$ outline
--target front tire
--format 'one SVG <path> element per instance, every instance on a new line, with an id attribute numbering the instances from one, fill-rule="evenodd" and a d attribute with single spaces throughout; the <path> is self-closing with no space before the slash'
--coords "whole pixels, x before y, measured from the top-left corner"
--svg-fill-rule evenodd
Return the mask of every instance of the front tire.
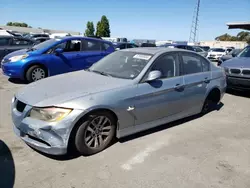
<path id="1" fill-rule="evenodd" d="M 32 66 L 27 70 L 26 75 L 26 79 L 29 83 L 34 82 L 47 77 L 47 72 L 44 67 L 37 65 L 33 65 L 35 66 Z"/>
<path id="2" fill-rule="evenodd" d="M 105 112 L 96 112 L 87 116 L 85 120 L 83 120 L 82 124 L 81 124 L 76 132 L 75 141 L 75 146 L 78 152 L 83 155 L 92 155 L 99 152 L 103 150 L 110 145 L 115 135 L 116 126 L 116 122 L 114 117 L 111 113 L 107 112 L 103 111 Z"/>

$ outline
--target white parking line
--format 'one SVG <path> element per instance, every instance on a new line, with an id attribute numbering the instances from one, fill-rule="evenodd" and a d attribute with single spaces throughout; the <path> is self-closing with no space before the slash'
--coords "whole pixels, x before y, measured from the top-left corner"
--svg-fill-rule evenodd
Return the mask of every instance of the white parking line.
<path id="1" fill-rule="evenodd" d="M 169 137 L 167 140 L 165 137 L 164 141 L 159 141 L 147 147 L 142 151 L 137 154 L 126 162 L 126 163 L 121 166 L 121 168 L 128 171 L 131 170 L 134 165 L 143 163 L 145 161 L 146 157 L 148 157 L 152 152 L 156 151 L 169 144 Z"/>

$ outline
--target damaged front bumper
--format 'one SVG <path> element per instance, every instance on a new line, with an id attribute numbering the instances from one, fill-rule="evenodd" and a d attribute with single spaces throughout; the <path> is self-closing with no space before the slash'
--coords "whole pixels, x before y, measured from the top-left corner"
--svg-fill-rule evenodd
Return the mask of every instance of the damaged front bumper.
<path id="1" fill-rule="evenodd" d="M 58 122 L 52 122 L 52 123 L 39 120 L 28 117 L 27 116 L 32 107 L 26 104 L 23 111 L 16 108 L 18 100 L 15 100 L 12 105 L 12 118 L 14 126 L 13 127 L 15 134 L 19 137 L 26 143 L 30 146 L 42 152 L 53 155 L 63 155 L 67 153 L 69 137 L 72 129 L 79 117 L 82 112 L 81 110 L 74 110 L 66 117 L 62 120 Z"/>

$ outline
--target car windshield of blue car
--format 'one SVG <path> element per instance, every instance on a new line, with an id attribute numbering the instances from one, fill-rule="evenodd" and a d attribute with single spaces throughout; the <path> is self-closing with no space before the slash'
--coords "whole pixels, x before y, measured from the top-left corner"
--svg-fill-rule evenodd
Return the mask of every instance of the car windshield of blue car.
<path id="1" fill-rule="evenodd" d="M 114 77 L 126 79 L 133 79 L 137 77 L 148 63 L 152 56 L 152 54 L 146 54 L 133 52 L 123 51 L 117 51 L 105 57 L 92 66 L 88 71 L 90 71 L 98 74 L 102 74 L 102 75 Z"/>
<path id="2" fill-rule="evenodd" d="M 250 46 L 248 47 L 247 47 L 237 56 L 240 57 L 250 57 Z"/>
<path id="3" fill-rule="evenodd" d="M 37 50 L 46 48 L 52 45 L 56 42 L 62 40 L 60 39 L 51 39 L 46 41 L 33 46 L 32 49 L 36 49 Z"/>

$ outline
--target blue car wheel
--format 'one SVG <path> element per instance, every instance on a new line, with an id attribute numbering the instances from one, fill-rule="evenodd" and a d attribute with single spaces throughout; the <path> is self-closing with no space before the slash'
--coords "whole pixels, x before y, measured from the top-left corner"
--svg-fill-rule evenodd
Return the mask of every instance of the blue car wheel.
<path id="1" fill-rule="evenodd" d="M 44 67 L 37 65 L 33 65 L 35 66 L 31 66 L 26 73 L 26 79 L 29 83 L 42 79 L 47 77 L 47 72 Z"/>

